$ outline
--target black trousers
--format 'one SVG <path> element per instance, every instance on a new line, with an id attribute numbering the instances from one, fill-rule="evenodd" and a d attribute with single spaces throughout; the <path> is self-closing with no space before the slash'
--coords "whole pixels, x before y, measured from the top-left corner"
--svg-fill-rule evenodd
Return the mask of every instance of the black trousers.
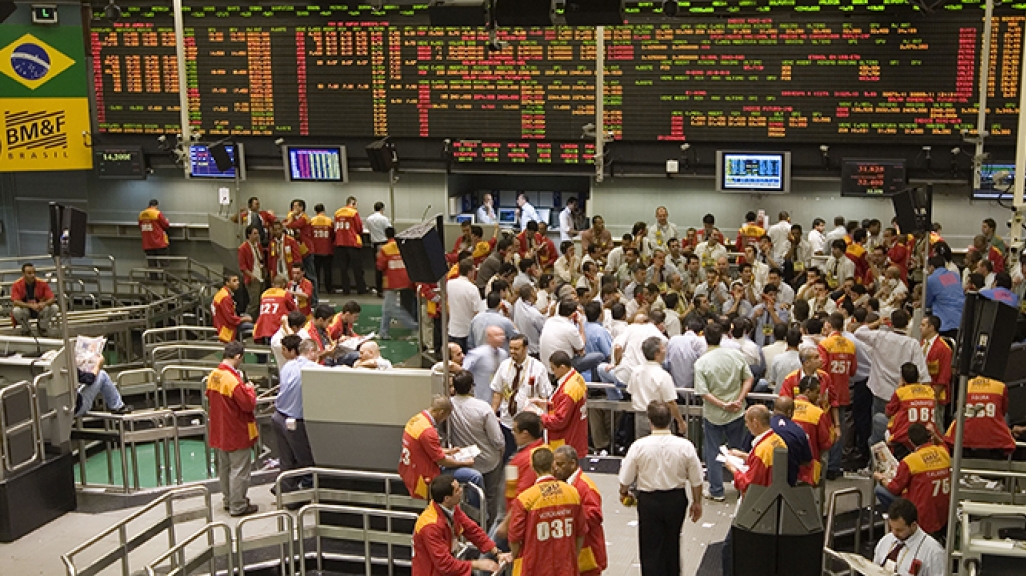
<path id="1" fill-rule="evenodd" d="M 281 472 L 313 466 L 314 460 L 303 420 L 296 420 L 296 430 L 288 430 L 286 424 L 286 417 L 283 413 L 276 411 L 272 416 L 272 422 L 275 434 L 279 455 Z M 287 492 L 296 491 L 300 478 L 290 478 L 282 482 L 282 491 Z"/>
<path id="2" fill-rule="evenodd" d="M 341 287 L 344 293 L 350 293 L 350 271 L 352 271 L 355 281 L 356 290 L 360 293 L 365 293 L 367 290 L 363 275 L 363 270 L 361 254 L 362 248 L 356 247 L 346 247 L 336 247 L 335 254 L 342 274 L 341 283 Z"/>
<path id="3" fill-rule="evenodd" d="M 326 290 L 325 294 L 330 294 L 333 289 L 333 272 L 332 268 L 333 260 L 333 254 L 323 255 L 314 254 L 314 260 L 315 272 L 318 279 L 319 286 Z"/>
<path id="4" fill-rule="evenodd" d="M 866 379 L 852 383 L 852 404 L 851 408 L 854 425 L 854 441 L 855 447 L 860 453 L 869 456 L 869 441 L 872 431 L 873 393 L 869 390 Z"/>
<path id="5" fill-rule="evenodd" d="M 639 546 L 641 565 L 642 576 L 680 576 L 680 536 L 688 505 L 688 499 L 685 489 L 665 491 L 638 492 Z"/>
<path id="6" fill-rule="evenodd" d="M 375 274 L 375 287 L 379 296 L 383 294 L 383 276 L 382 271 L 378 269 L 376 265 L 374 266 Z M 373 243 L 375 259 L 380 249 L 386 243 Z"/>

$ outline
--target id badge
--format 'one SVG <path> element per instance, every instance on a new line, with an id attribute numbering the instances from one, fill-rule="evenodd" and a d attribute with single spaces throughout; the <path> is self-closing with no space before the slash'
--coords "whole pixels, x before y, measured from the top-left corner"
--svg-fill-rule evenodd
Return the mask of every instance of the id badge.
<path id="1" fill-rule="evenodd" d="M 793 270 L 796 272 L 800 272 L 804 271 L 804 263 L 800 261 L 795 261 L 793 264 Z"/>
<path id="2" fill-rule="evenodd" d="M 771 336 L 773 332 L 773 326 L 769 323 L 765 323 L 762 329 L 762 332 L 764 336 Z"/>

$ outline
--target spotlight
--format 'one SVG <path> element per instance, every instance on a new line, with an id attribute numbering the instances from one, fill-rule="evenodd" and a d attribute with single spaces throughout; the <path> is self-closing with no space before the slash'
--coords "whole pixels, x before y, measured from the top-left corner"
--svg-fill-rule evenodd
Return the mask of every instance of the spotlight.
<path id="1" fill-rule="evenodd" d="M 276 146 L 280 147 L 285 144 L 285 139 L 280 137 L 274 140 L 275 147 Z"/>

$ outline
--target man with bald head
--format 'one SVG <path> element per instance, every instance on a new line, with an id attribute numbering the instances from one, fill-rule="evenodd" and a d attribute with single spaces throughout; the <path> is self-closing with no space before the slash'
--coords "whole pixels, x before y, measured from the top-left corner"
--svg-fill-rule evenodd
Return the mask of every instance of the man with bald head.
<path id="1" fill-rule="evenodd" d="M 555 478 L 576 488 L 580 496 L 587 530 L 583 546 L 578 557 L 578 568 L 582 576 L 598 576 L 608 565 L 606 550 L 606 543 L 603 526 L 602 498 L 598 488 L 579 466 L 579 455 L 572 445 L 559 446 L 554 452 L 552 471 Z"/>
<path id="2" fill-rule="evenodd" d="M 811 483 L 811 478 L 801 477 L 800 472 L 805 471 L 811 472 L 811 466 L 813 457 L 807 434 L 801 426 L 792 420 L 795 409 L 794 400 L 790 397 L 781 397 L 776 398 L 770 421 L 772 430 L 784 441 L 788 449 L 788 483 L 794 485 L 799 479 Z"/>
<path id="3" fill-rule="evenodd" d="M 453 476 L 462 483 L 471 482 L 484 489 L 482 473 L 472 468 L 475 460 L 455 460 L 452 456 L 458 449 L 441 449 L 437 427 L 449 417 L 453 409 L 450 397 L 435 395 L 429 408 L 413 416 L 404 427 L 398 472 L 412 497 L 428 500 L 431 481 L 442 473 L 442 468 L 452 472 Z"/>
<path id="4" fill-rule="evenodd" d="M 354 368 L 364 368 L 378 370 L 387 370 L 392 368 L 391 362 L 381 356 L 379 345 L 373 341 L 369 341 L 362 344 L 359 349 L 359 360 L 354 363 Z"/>

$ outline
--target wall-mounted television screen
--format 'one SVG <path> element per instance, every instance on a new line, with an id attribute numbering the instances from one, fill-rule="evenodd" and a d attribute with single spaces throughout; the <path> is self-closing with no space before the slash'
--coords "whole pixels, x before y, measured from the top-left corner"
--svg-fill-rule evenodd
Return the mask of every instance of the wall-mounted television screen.
<path id="1" fill-rule="evenodd" d="M 980 165 L 980 183 L 979 188 L 973 190 L 973 198 L 983 200 L 995 200 L 1003 196 L 1011 198 L 1015 175 L 1015 164 L 999 164 L 990 163 Z"/>
<path id="2" fill-rule="evenodd" d="M 245 179 L 245 163 L 244 148 L 242 144 L 233 144 L 227 143 L 222 145 L 226 153 L 228 162 L 219 167 L 215 155 L 217 151 L 211 152 L 214 145 L 202 144 L 193 144 L 189 146 L 189 173 L 191 178 L 210 179 L 235 179 L 237 166 L 240 181 Z"/>
<path id="3" fill-rule="evenodd" d="M 348 170 L 345 146 L 318 146 L 314 147 L 298 146 L 285 146 L 283 151 L 286 174 L 286 179 L 291 182 L 336 182 L 343 183 L 348 182 Z"/>
<path id="4" fill-rule="evenodd" d="M 790 152 L 749 152 L 717 151 L 716 162 L 716 188 L 718 192 L 785 193 L 790 192 Z"/>

